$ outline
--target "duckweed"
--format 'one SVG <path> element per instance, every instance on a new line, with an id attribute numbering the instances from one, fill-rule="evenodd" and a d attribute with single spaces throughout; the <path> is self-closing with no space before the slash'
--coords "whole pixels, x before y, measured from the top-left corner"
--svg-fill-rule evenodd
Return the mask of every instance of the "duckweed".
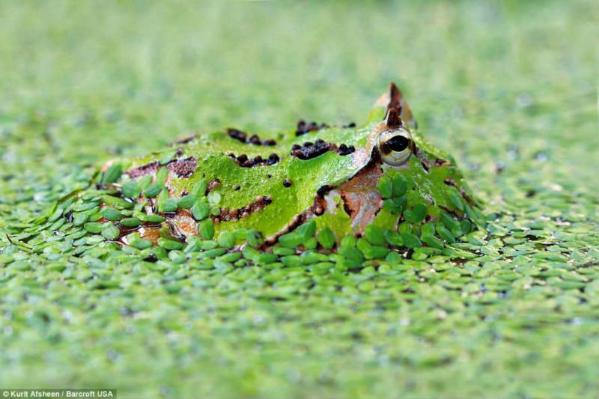
<path id="1" fill-rule="evenodd" d="M 116 386 L 121 397 L 264 397 L 387 397 L 399 392 L 408 397 L 594 397 L 599 390 L 597 379 L 599 280 L 598 198 L 593 183 L 596 179 L 596 68 L 590 38 L 596 37 L 594 2 L 469 2 L 371 3 L 351 5 L 312 2 L 284 5 L 213 3 L 176 12 L 166 3 L 123 4 L 2 2 L 2 78 L 0 100 L 0 386 Z M 310 227 L 265 251 L 264 237 L 251 230 L 189 238 L 168 231 L 163 215 L 145 215 L 162 190 L 177 144 L 161 162 L 160 180 L 145 175 L 134 180 L 111 165 L 93 178 L 91 165 L 160 148 L 193 130 L 201 133 L 233 126 L 263 136 L 268 130 L 293 131 L 299 116 L 342 126 L 352 117 L 361 126 L 366 105 L 389 80 L 400 80 L 426 138 L 455 157 L 490 223 L 479 231 L 452 213 L 430 214 L 410 202 L 412 188 L 401 178 L 380 182 L 386 211 L 422 221 L 420 228 L 378 234 L 376 227 L 335 246 L 335 233 Z M 189 209 L 198 223 L 218 213 L 226 198 L 205 198 L 212 176 L 199 179 L 191 193 L 176 203 L 176 210 Z M 446 200 L 474 219 L 480 215 L 456 194 Z M 161 230 L 159 236 L 144 235 L 122 222 L 135 217 L 149 232 Z M 413 246 L 418 239 L 428 247 Z"/>

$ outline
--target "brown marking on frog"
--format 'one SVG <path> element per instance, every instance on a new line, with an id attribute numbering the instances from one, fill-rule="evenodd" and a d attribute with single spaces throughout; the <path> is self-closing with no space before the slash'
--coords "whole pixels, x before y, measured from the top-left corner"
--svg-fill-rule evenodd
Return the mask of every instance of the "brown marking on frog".
<path id="1" fill-rule="evenodd" d="M 142 239 L 148 240 L 151 241 L 153 245 L 157 245 L 158 240 L 160 237 L 160 227 L 158 226 L 143 226 L 136 229 Z"/>
<path id="2" fill-rule="evenodd" d="M 404 123 L 412 128 L 416 128 L 417 124 L 410 107 L 399 88 L 392 82 L 390 85 L 389 91 L 381 96 L 375 103 L 376 106 L 382 107 L 386 107 L 387 111 L 385 118 L 387 121 L 391 116 L 391 122 L 396 123 L 397 122 L 396 118 L 399 118 L 399 121 Z"/>
<path id="3" fill-rule="evenodd" d="M 294 230 L 305 222 L 311 218 L 324 214 L 328 209 L 328 204 L 325 196 L 334 188 L 329 186 L 323 186 L 319 190 L 312 205 L 301 213 L 297 215 L 282 229 L 273 235 L 265 239 L 262 249 L 268 248 L 276 243 L 279 237 Z"/>
<path id="4" fill-rule="evenodd" d="M 133 179 L 150 174 L 155 174 L 159 168 L 160 165 L 158 161 L 154 161 L 131 169 L 126 172 Z"/>
<path id="5" fill-rule="evenodd" d="M 187 178 L 191 176 L 196 169 L 197 165 L 197 160 L 193 157 L 187 157 L 189 158 L 172 160 L 166 165 L 170 172 L 181 178 Z M 147 175 L 155 175 L 160 168 L 160 164 L 157 160 L 131 169 L 125 172 L 133 179 Z"/>
<path id="6" fill-rule="evenodd" d="M 265 239 L 262 249 L 268 248 L 276 243 L 279 237 L 293 230 L 301 225 L 313 215 L 312 206 L 302 213 L 295 216 L 293 218 L 285 227 L 273 235 Z"/>
<path id="7" fill-rule="evenodd" d="M 212 218 L 213 222 L 217 223 L 231 221 L 235 221 L 250 216 L 250 215 L 263 209 L 267 206 L 273 202 L 270 196 L 258 196 L 253 202 L 243 207 L 235 209 L 222 208 L 219 215 Z"/>
<path id="8" fill-rule="evenodd" d="M 316 216 L 320 216 L 320 215 L 324 214 L 327 209 L 327 202 L 324 196 L 317 196 L 311 209 L 312 213 Z"/>
<path id="9" fill-rule="evenodd" d="M 329 211 L 326 196 L 335 189 L 330 186 L 324 186 L 319 189 L 312 205 L 301 213 L 297 215 L 282 229 L 273 235 L 265 239 L 262 249 L 268 248 L 276 243 L 279 237 L 292 231 L 311 218 L 321 215 L 328 211 Z M 334 213 L 334 209 L 330 210 Z"/>
<path id="10" fill-rule="evenodd" d="M 191 176 L 195 172 L 197 165 L 197 160 L 193 157 L 188 157 L 188 158 L 170 161 L 167 165 L 167 168 L 179 178 L 187 178 Z"/>
<path id="11" fill-rule="evenodd" d="M 348 181 L 340 186 L 338 189 L 343 200 L 345 208 L 352 220 L 352 229 L 359 234 L 363 232 L 367 225 L 371 222 L 382 207 L 383 203 L 382 198 L 377 189 L 377 184 L 383 173 L 379 163 L 373 162 L 366 167 Z"/>
<path id="12" fill-rule="evenodd" d="M 175 237 L 185 238 L 197 235 L 197 223 L 193 217 L 190 211 L 186 209 L 179 209 L 173 216 L 167 219 L 169 226 Z"/>

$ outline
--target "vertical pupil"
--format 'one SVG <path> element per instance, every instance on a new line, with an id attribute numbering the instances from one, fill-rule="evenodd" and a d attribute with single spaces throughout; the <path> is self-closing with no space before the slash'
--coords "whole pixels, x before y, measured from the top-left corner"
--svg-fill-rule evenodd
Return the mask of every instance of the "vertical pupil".
<path id="1" fill-rule="evenodd" d="M 396 135 L 385 142 L 385 146 L 396 152 L 400 152 L 404 150 L 408 147 L 410 141 L 409 139 L 405 137 L 400 135 Z"/>

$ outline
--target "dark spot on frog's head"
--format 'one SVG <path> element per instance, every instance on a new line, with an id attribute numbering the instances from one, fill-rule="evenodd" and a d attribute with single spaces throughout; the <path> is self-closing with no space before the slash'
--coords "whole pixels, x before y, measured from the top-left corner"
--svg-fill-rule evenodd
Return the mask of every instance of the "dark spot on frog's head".
<path id="1" fill-rule="evenodd" d="M 276 153 L 271 153 L 273 154 L 270 154 L 268 159 L 267 162 L 268 165 L 272 165 L 278 162 L 279 162 L 280 158 L 279 157 Z"/>
<path id="2" fill-rule="evenodd" d="M 254 134 L 249 137 L 248 138 L 248 134 L 240 130 L 232 128 L 227 129 L 227 134 L 232 138 L 241 142 L 245 144 L 259 145 L 268 146 L 276 146 L 276 141 L 271 139 L 263 140 L 256 134 Z"/>
<path id="3" fill-rule="evenodd" d="M 292 183 L 290 179 L 285 179 L 283 182 L 283 186 L 288 188 L 289 187 L 293 184 Z"/>
<path id="4" fill-rule="evenodd" d="M 263 159 L 259 154 L 252 159 L 248 158 L 247 154 L 242 154 L 236 157 L 234 154 L 228 154 L 239 166 L 244 167 L 251 167 L 263 165 L 268 165 L 268 166 L 276 164 L 280 159 L 278 155 L 274 153 L 269 155 L 268 159 Z"/>
<path id="5" fill-rule="evenodd" d="M 343 156 L 348 155 L 354 152 L 355 152 L 355 148 L 353 145 L 347 146 L 346 144 L 342 144 L 338 147 L 337 151 L 339 155 Z"/>
<path id="6" fill-rule="evenodd" d="M 247 134 L 244 132 L 240 130 L 234 128 L 230 128 L 228 129 L 227 130 L 227 134 L 232 138 L 241 142 L 245 143 L 247 138 Z"/>
<path id="7" fill-rule="evenodd" d="M 351 122 L 346 125 L 342 126 L 344 128 L 354 128 L 356 127 L 356 123 L 355 122 Z"/>
<path id="8" fill-rule="evenodd" d="M 296 131 L 296 136 L 300 136 L 308 133 L 314 131 L 319 131 L 317 130 L 328 128 L 328 125 L 324 123 L 318 124 L 317 123 L 313 121 L 308 123 L 303 120 L 299 120 L 297 124 Z"/>
<path id="9" fill-rule="evenodd" d="M 325 153 L 333 148 L 333 145 L 322 140 L 318 139 L 315 143 L 310 142 L 306 142 L 301 145 L 293 144 L 291 151 L 291 155 L 298 158 L 302 160 L 306 160 L 314 158 Z"/>
<path id="10" fill-rule="evenodd" d="M 248 140 L 249 143 L 255 145 L 261 145 L 261 141 L 258 135 L 254 134 Z"/>

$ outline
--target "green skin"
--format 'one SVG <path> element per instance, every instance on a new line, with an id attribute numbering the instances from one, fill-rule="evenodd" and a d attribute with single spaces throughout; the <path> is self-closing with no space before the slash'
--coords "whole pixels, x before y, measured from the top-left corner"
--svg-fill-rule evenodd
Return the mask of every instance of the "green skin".
<path id="1" fill-rule="evenodd" d="M 368 225 L 379 226 L 383 232 L 397 232 L 410 235 L 404 245 L 399 241 L 398 246 L 413 247 L 417 245 L 439 247 L 472 230 L 481 219 L 476 204 L 453 159 L 447 154 L 427 143 L 415 129 L 407 103 L 401 99 L 404 110 L 398 109 L 403 120 L 399 129 L 411 135 L 412 150 L 408 160 L 398 166 L 385 163 L 377 141 L 382 131 L 388 130 L 389 106 L 376 106 L 370 113 L 367 124 L 360 128 L 328 127 L 299 136 L 292 132 L 275 135 L 260 135 L 260 139 L 276 139 L 276 146 L 252 145 L 235 139 L 222 132 L 201 135 L 188 142 L 135 159 L 118 161 L 125 172 L 160 160 L 163 165 L 170 161 L 192 157 L 198 162 L 192 174 L 181 178 L 171 171 L 166 182 L 169 197 L 179 198 L 189 192 L 203 179 L 206 183 L 218 180 L 220 184 L 210 187 L 208 197 L 214 210 L 212 218 L 216 234 L 251 229 L 258 231 L 268 244 L 274 244 L 278 237 L 291 231 L 308 220 L 316 221 L 317 232 L 327 228 L 334 232 L 338 244 L 345 236 L 361 236 Z M 348 210 L 341 195 L 343 186 L 373 167 L 380 173 L 366 180 L 365 197 L 373 217 L 359 219 Z M 310 159 L 300 159 L 289 154 L 293 145 L 319 140 L 338 145 L 355 146 L 355 152 L 344 156 L 332 150 Z M 260 196 L 270 197 L 270 203 L 239 219 L 224 221 L 216 217 L 219 210 L 248 207 Z M 230 155 L 246 154 L 250 159 L 259 156 L 266 160 L 274 152 L 281 159 L 273 165 L 263 164 L 251 167 L 241 167 Z M 113 186 L 118 188 L 129 180 L 126 172 Z M 314 203 L 327 204 L 326 209 L 314 212 Z M 411 240 L 414 236 L 421 239 L 415 243 Z M 141 195 L 136 202 L 146 201 Z M 291 182 L 291 186 L 282 184 L 287 180 Z M 198 229 L 192 222 L 191 231 Z M 327 189 L 318 193 L 323 186 Z"/>

